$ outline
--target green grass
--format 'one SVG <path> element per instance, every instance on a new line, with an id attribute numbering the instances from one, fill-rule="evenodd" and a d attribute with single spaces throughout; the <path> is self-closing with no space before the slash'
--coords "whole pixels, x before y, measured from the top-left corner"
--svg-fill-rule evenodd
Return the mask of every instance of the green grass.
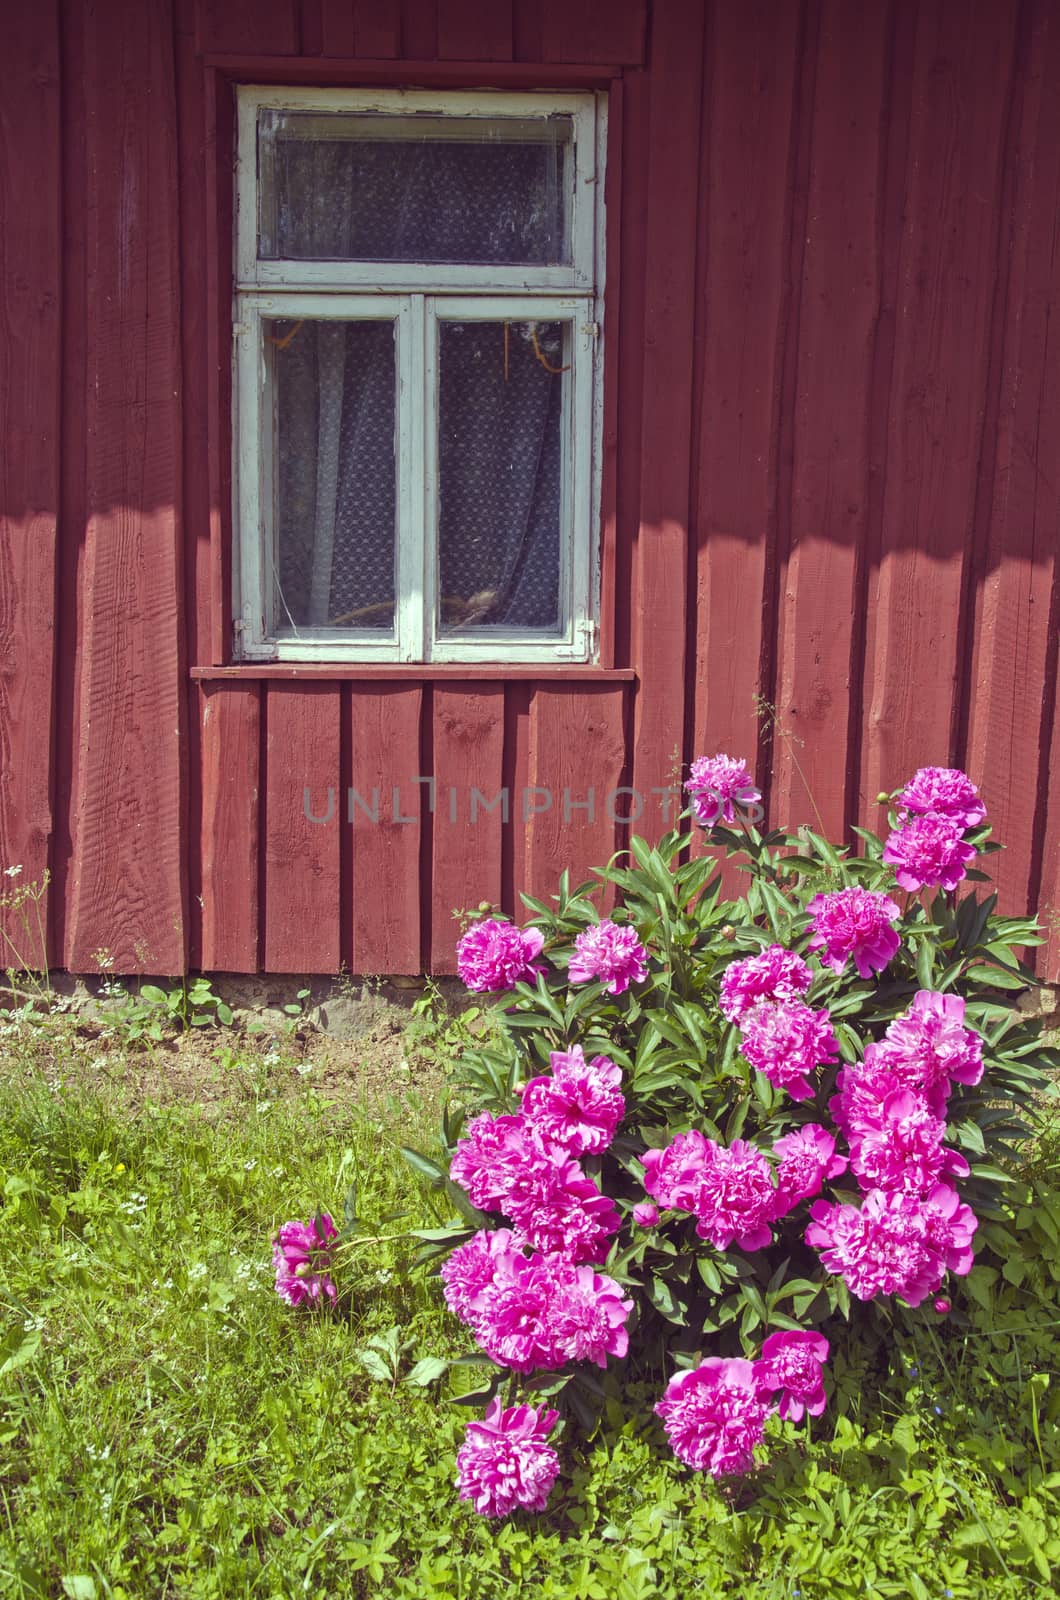
<path id="1" fill-rule="evenodd" d="M 547 1516 L 486 1524 L 455 1497 L 454 1456 L 469 1411 L 453 1403 L 448 1379 L 423 1393 L 401 1381 L 419 1357 L 466 1352 L 466 1336 L 444 1309 L 434 1281 L 410 1274 L 401 1242 L 357 1255 L 350 1304 L 334 1316 L 292 1313 L 272 1293 L 268 1237 L 281 1219 L 337 1208 L 355 1172 L 362 1215 L 388 1232 L 437 1221 L 396 1146 L 430 1140 L 432 1103 L 328 1104 L 302 1083 L 291 1097 L 233 1099 L 204 1117 L 191 1105 L 126 1104 L 120 1087 L 51 1087 L 30 1056 L 9 1063 L 0 1090 L 0 1303 L 0 1595 L 236 1600 L 243 1596 L 543 1597 L 550 1600 L 677 1600 L 697 1594 L 812 1600 L 861 1595 L 1006 1600 L 1052 1592 L 1050 1573 L 1060 1562 L 1059 1344 L 1052 1270 L 1012 1289 L 1002 1329 L 972 1315 L 967 1326 L 908 1335 L 882 1380 L 840 1360 L 835 1371 L 846 1401 L 807 1428 L 773 1423 L 771 1465 L 730 1492 L 679 1468 L 652 1420 L 647 1389 L 615 1399 L 593 1445 L 563 1444 L 563 1474 Z M 406 1347 L 397 1382 L 372 1376 L 366 1341 L 395 1327 Z M 1056 1175 L 1047 1152 L 1038 1169 Z"/>

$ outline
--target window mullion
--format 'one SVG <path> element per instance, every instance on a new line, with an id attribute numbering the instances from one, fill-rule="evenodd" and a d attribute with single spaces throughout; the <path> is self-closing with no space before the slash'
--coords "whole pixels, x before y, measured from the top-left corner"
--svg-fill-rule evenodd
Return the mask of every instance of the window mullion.
<path id="1" fill-rule="evenodd" d="M 404 298 L 399 319 L 399 389 L 397 411 L 397 451 L 399 494 L 396 564 L 396 621 L 399 660 L 408 661 L 425 660 L 426 624 L 424 589 L 425 547 L 424 480 L 424 297 L 414 295 Z"/>

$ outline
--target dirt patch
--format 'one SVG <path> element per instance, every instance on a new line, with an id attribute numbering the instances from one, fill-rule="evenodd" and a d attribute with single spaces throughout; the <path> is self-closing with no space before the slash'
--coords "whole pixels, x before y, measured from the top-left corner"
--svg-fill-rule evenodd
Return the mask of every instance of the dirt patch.
<path id="1" fill-rule="evenodd" d="M 54 1089 L 62 1086 L 114 1093 L 134 1112 L 145 1104 L 199 1106 L 210 1120 L 241 1112 L 249 1104 L 295 1098 L 311 1090 L 326 1102 L 364 1105 L 389 1100 L 437 1100 L 443 1093 L 447 1072 L 438 1054 L 409 1028 L 408 1012 L 383 1008 L 356 1038 L 344 1040 L 294 1025 L 256 1032 L 220 1027 L 197 1028 L 156 1041 L 124 1042 L 106 1023 L 61 1016 L 35 1024 L 23 1023 L 0 1044 L 0 1077 L 23 1073 L 30 1063 Z"/>

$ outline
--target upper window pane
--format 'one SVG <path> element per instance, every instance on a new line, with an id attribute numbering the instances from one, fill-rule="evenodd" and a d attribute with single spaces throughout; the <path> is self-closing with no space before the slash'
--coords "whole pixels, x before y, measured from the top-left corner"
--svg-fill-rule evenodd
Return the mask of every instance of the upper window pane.
<path id="1" fill-rule="evenodd" d="M 258 116 L 258 252 L 261 259 L 338 260 L 376 262 L 548 265 L 570 263 L 569 191 L 573 148 L 573 119 L 565 115 L 520 118 L 277 111 L 261 107 Z"/>

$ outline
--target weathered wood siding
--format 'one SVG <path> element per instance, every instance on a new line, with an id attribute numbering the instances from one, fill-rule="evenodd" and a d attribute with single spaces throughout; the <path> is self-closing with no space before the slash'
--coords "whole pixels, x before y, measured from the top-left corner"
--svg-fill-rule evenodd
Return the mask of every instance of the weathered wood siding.
<path id="1" fill-rule="evenodd" d="M 1057 732 L 1060 403 L 1060 0 L 364 0 L 43 0 L 0 19 L 0 250 L 0 864 L 52 882 L 46 906 L 50 961 L 84 971 L 108 950 L 116 970 L 451 971 L 455 909 L 547 891 L 564 865 L 581 876 L 620 845 L 639 794 L 642 832 L 663 827 L 662 794 L 681 761 L 718 748 L 753 759 L 775 821 L 817 820 L 832 834 L 881 819 L 874 798 L 924 763 L 964 765 L 981 786 L 1007 851 L 998 869 L 1004 907 L 1060 915 L 1060 737 Z M 603 510 L 602 671 L 226 668 L 230 536 L 229 403 L 231 85 L 236 82 L 385 83 L 610 88 Z M 1060 937 L 1053 936 L 1042 970 L 1060 976 Z"/>

